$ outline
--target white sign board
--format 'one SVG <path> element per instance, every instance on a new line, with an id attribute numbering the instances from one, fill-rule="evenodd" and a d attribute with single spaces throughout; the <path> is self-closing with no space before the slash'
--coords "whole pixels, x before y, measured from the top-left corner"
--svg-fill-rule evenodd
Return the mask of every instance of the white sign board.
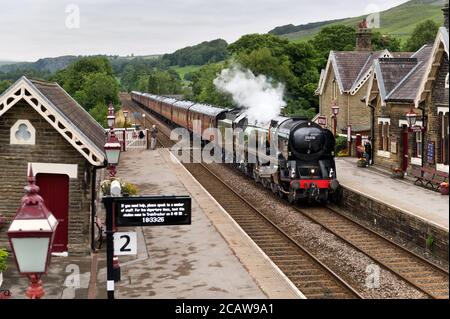
<path id="1" fill-rule="evenodd" d="M 137 239 L 136 232 L 117 232 L 115 233 L 114 234 L 114 255 L 136 255 L 137 253 Z"/>

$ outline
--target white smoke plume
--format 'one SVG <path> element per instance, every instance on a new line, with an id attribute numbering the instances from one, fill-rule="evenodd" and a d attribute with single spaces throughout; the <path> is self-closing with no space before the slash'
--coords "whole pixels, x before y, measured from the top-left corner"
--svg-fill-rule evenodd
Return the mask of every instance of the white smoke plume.
<path id="1" fill-rule="evenodd" d="M 248 112 L 249 123 L 257 123 L 261 125 L 266 125 L 270 123 L 270 120 L 278 116 L 281 110 L 286 104 L 283 99 L 284 85 L 279 83 L 275 85 L 264 75 L 255 76 L 250 70 L 237 66 L 233 66 L 230 68 L 224 69 L 214 81 L 214 83 L 218 90 L 231 94 L 233 100 L 238 106 L 246 108 Z"/>

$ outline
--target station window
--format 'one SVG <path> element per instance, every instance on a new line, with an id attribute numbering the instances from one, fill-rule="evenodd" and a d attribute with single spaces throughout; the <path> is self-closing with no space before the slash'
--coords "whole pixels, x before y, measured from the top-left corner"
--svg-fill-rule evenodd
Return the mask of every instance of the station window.
<path id="1" fill-rule="evenodd" d="M 380 137 L 379 140 L 379 150 L 384 151 L 389 151 L 389 123 L 385 122 L 380 122 L 378 125 L 378 136 Z"/>
<path id="2" fill-rule="evenodd" d="M 421 158 L 422 154 L 422 132 L 416 132 L 415 135 L 415 157 L 420 158 Z"/>

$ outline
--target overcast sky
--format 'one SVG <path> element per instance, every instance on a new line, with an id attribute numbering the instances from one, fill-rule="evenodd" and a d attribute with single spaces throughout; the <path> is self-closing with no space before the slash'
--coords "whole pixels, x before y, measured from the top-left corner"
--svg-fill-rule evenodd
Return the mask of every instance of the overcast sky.
<path id="1" fill-rule="evenodd" d="M 52 57 L 64 55 L 83 55 L 100 54 L 127 55 L 131 54 L 140 55 L 168 53 L 180 48 L 207 40 L 222 38 L 231 42 L 248 33 L 265 33 L 274 27 L 291 23 L 295 25 L 311 22 L 355 16 L 368 13 L 376 8 L 383 10 L 407 1 L 405 0 L 371 0 L 367 1 L 353 0 L 164 0 L 0 0 L 0 60 L 33 61 L 43 57 Z"/>

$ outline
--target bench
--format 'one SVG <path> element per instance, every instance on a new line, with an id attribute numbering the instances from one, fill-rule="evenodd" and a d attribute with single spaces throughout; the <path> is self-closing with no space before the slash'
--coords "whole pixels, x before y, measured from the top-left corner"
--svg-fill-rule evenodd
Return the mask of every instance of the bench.
<path id="1" fill-rule="evenodd" d="M 443 172 L 435 170 L 430 168 L 423 167 L 421 168 L 413 168 L 411 171 L 413 177 L 416 178 L 415 185 L 419 185 L 426 187 L 430 186 L 432 190 L 438 191 L 441 183 L 448 181 L 448 173 Z"/>

